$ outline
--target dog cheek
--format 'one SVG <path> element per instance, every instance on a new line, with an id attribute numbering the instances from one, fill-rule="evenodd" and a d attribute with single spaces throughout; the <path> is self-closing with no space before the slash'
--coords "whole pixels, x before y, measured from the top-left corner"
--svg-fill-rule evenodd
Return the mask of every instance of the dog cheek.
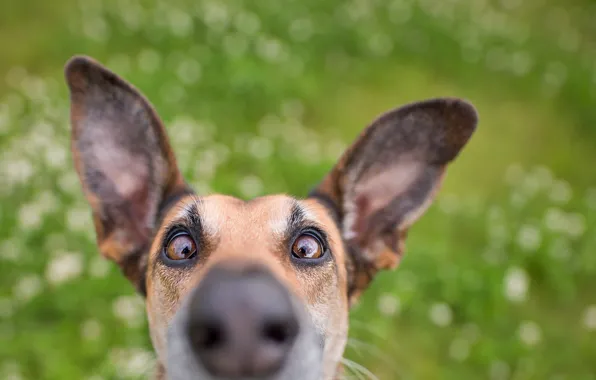
<path id="1" fill-rule="evenodd" d="M 153 282 L 147 298 L 147 315 L 151 339 L 160 363 L 165 363 L 167 352 L 167 337 L 168 327 L 177 307 L 176 301 L 168 292 L 168 287 L 164 286 L 161 281 L 158 279 Z"/>
<path id="2" fill-rule="evenodd" d="M 166 328 L 167 324 L 163 315 L 159 310 L 159 308 L 151 302 L 152 297 L 148 297 L 147 306 L 147 318 L 148 320 L 150 337 L 157 356 L 160 363 L 164 363 L 166 356 L 166 351 L 167 343 L 166 336 L 167 330 Z"/>
<path id="3" fill-rule="evenodd" d="M 336 302 L 330 301 L 329 305 L 329 317 L 327 321 L 328 337 L 327 335 L 324 357 L 325 357 L 323 370 L 324 378 L 332 378 L 343 355 L 347 343 L 348 335 L 348 313 L 345 305 L 342 301 L 339 293 L 337 296 L 333 298 Z"/>

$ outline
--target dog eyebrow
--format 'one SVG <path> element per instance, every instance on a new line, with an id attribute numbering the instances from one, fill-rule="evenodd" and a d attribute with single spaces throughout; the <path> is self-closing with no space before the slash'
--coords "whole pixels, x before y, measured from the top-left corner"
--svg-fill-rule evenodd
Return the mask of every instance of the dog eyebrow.
<path id="1" fill-rule="evenodd" d="M 287 233 L 291 233 L 296 230 L 300 228 L 305 224 L 306 218 L 306 213 L 298 201 L 294 200 L 292 202 L 292 206 L 287 222 Z"/>
<path id="2" fill-rule="evenodd" d="M 184 226 L 192 229 L 201 230 L 204 223 L 203 223 L 199 209 L 202 204 L 201 198 L 192 195 L 192 202 L 178 206 L 179 211 L 177 212 L 176 216 L 171 219 L 163 228 L 164 231 L 168 231 L 177 226 Z"/>
<path id="3" fill-rule="evenodd" d="M 287 218 L 287 222 L 285 234 L 287 240 L 290 240 L 296 233 L 296 232 L 305 228 L 313 228 L 320 232 L 326 240 L 328 240 L 328 236 L 323 226 L 317 220 L 314 215 L 297 200 L 293 200 L 291 210 Z"/>

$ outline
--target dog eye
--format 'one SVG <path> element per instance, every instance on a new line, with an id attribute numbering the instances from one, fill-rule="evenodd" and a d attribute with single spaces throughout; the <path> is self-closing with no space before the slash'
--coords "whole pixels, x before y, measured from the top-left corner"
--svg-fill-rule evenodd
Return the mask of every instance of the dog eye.
<path id="1" fill-rule="evenodd" d="M 197 249 L 194 240 L 187 234 L 179 234 L 171 239 L 166 246 L 165 253 L 168 258 L 172 260 L 184 260 L 192 258 L 196 253 Z"/>
<path id="2" fill-rule="evenodd" d="M 292 247 L 292 253 L 296 258 L 303 259 L 315 259 L 319 258 L 323 256 L 324 251 L 320 242 L 318 238 L 308 234 L 304 234 L 297 238 Z"/>

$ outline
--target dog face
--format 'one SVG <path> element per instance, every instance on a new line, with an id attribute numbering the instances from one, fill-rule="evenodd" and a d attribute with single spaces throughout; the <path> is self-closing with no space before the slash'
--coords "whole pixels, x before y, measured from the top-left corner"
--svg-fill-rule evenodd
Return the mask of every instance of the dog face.
<path id="1" fill-rule="evenodd" d="M 148 101 L 128 83 L 88 57 L 74 57 L 67 63 L 65 73 L 71 96 L 72 149 L 75 166 L 94 217 L 98 247 L 102 255 L 116 262 L 145 299 L 152 341 L 158 357 L 158 377 L 175 380 L 198 379 L 331 379 L 336 376 L 348 335 L 348 311 L 379 270 L 395 268 L 403 252 L 407 230 L 427 209 L 438 190 L 447 165 L 454 160 L 476 129 L 477 115 L 472 105 L 459 99 L 434 99 L 397 108 L 376 119 L 341 157 L 338 163 L 304 199 L 281 195 L 268 196 L 246 201 L 222 195 L 195 194 L 182 178 L 162 123 Z"/>

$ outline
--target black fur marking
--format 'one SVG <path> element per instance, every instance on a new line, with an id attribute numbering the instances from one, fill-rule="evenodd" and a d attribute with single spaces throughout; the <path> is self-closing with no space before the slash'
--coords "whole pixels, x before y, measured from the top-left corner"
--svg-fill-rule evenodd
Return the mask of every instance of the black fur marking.
<path id="1" fill-rule="evenodd" d="M 172 207 L 176 205 L 179 200 L 186 196 L 194 194 L 194 192 L 190 186 L 186 185 L 185 186 L 170 194 L 166 198 L 162 200 L 158 208 L 158 214 L 156 220 L 156 226 L 160 226 L 163 222 L 163 218 L 165 217 Z"/>
<path id="2" fill-rule="evenodd" d="M 324 193 L 320 192 L 316 187 L 308 194 L 308 198 L 315 199 L 325 207 L 336 224 L 341 231 L 341 224 L 340 222 L 343 216 L 343 214 L 340 207 L 335 203 L 333 199 Z"/>
<path id="3" fill-rule="evenodd" d="M 118 264 L 119 264 L 124 275 L 132 281 L 137 291 L 145 298 L 147 294 L 146 286 L 147 264 L 147 260 L 149 252 L 149 246 L 144 246 L 126 255 Z"/>

